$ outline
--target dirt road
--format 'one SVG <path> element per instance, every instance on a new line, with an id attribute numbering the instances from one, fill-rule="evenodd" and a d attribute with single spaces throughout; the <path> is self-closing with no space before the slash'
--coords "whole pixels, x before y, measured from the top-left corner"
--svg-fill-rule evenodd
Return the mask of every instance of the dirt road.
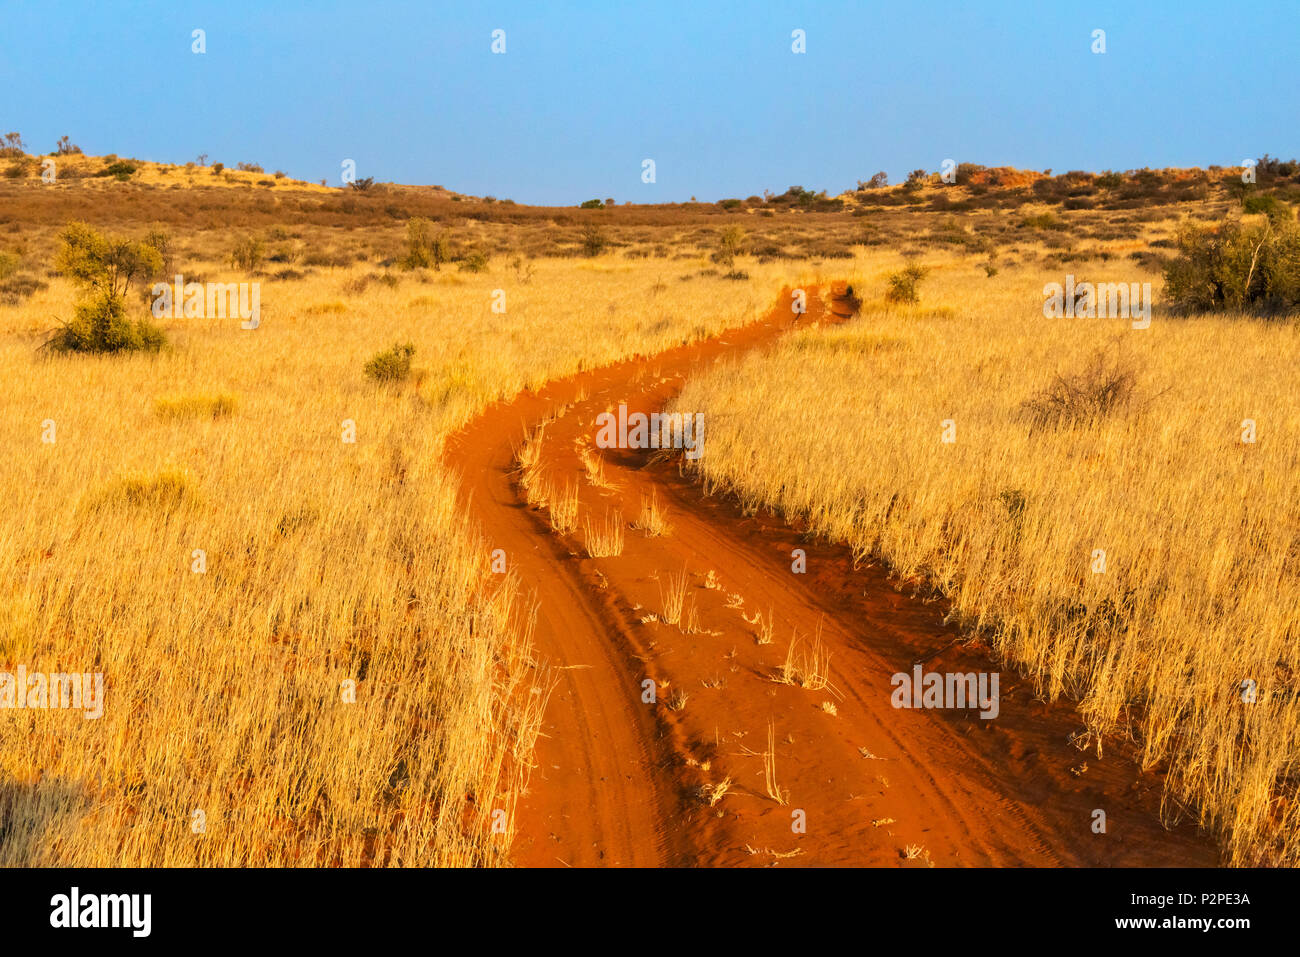
<path id="1" fill-rule="evenodd" d="M 877 567 L 855 567 L 848 549 L 812 539 L 771 515 L 745 515 L 725 496 L 706 496 L 673 458 L 633 449 L 597 449 L 597 416 L 626 402 L 630 413 L 660 411 L 692 372 L 720 358 L 768 344 L 795 324 L 846 321 L 852 304 L 810 291 L 807 315 L 793 315 L 787 289 L 764 320 L 713 339 L 583 374 L 491 407 L 448 442 L 448 461 L 461 472 L 464 502 L 538 606 L 535 641 L 556 677 L 527 794 L 520 805 L 513 858 L 520 866 L 793 865 L 943 866 L 1016 865 L 1214 865 L 1219 858 L 1210 840 L 1186 824 L 1168 831 L 1159 821 L 1160 775 L 1140 772 L 1121 744 L 1107 740 L 1104 760 L 1069 743 L 1082 724 L 1069 703 L 1046 704 L 1024 680 L 944 624 L 944 606 L 907 595 Z M 924 672 L 999 673 L 998 714 L 985 720 L 973 709 L 895 708 L 892 675 L 913 673 L 918 663 Z M 558 489 L 577 486 L 580 518 L 568 534 L 554 532 L 547 509 L 528 505 L 515 452 L 545 419 L 534 472 Z M 588 526 L 608 521 L 624 527 L 622 554 L 594 559 L 587 553 Z M 665 509 L 670 532 L 654 537 L 631 527 L 652 494 Z M 830 664 L 783 671 L 794 636 L 796 660 L 818 649 Z M 684 598 L 680 624 L 670 624 L 674 592 Z M 593 483 L 584 458 L 603 472 L 603 486 Z M 806 554 L 806 571 L 796 572 L 798 548 Z"/>

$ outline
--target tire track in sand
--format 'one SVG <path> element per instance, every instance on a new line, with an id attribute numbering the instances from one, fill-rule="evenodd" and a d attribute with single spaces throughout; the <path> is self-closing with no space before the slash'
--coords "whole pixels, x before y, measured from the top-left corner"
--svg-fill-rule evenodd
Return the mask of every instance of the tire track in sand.
<path id="1" fill-rule="evenodd" d="M 461 472 L 464 502 L 538 607 L 533 640 L 555 676 L 527 792 L 519 805 L 513 859 L 523 866 L 625 866 L 757 864 L 866 865 L 1214 865 L 1219 859 L 1211 842 L 1187 825 L 1167 829 L 1159 820 L 1160 776 L 1139 771 L 1127 750 L 1110 741 L 1103 760 L 1068 743 L 1082 725 L 1071 704 L 1036 700 L 1030 685 L 944 623 L 944 606 L 904 595 L 879 568 L 858 566 L 847 548 L 816 541 L 772 515 L 746 513 L 728 496 L 707 494 L 672 461 L 634 450 L 594 449 L 595 417 L 626 402 L 630 412 L 661 410 L 691 373 L 716 359 L 768 344 L 797 323 L 842 322 L 852 314 L 848 299 L 833 296 L 830 310 L 813 290 L 805 317 L 791 314 L 787 289 L 765 319 L 711 339 L 580 374 L 491 407 L 448 441 L 447 460 Z M 967 711 L 893 709 L 890 676 L 921 663 L 926 671 L 1001 672 L 1000 714 L 988 722 Z M 577 483 L 580 519 L 570 535 L 552 532 L 546 510 L 528 507 L 516 467 L 515 450 L 545 420 L 539 467 L 559 487 Z M 829 688 L 811 689 L 777 680 L 794 636 L 800 649 L 819 641 L 829 657 Z M 627 534 L 621 555 L 589 558 L 582 517 L 598 523 L 617 516 Z M 685 572 L 697 626 L 684 629 L 661 620 L 671 575 Z M 666 504 L 671 533 L 653 538 L 627 527 L 651 493 Z M 599 456 L 607 487 L 587 482 L 582 453 Z M 807 551 L 808 574 L 791 574 L 792 549 Z M 642 703 L 642 681 L 657 682 L 658 702 Z M 1106 833 L 1092 830 L 1097 808 L 1106 812 Z"/>

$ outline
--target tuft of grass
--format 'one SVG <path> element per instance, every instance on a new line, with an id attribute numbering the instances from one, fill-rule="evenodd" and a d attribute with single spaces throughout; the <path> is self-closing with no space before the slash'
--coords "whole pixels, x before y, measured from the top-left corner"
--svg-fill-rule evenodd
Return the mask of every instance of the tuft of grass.
<path id="1" fill-rule="evenodd" d="M 712 784 L 701 785 L 698 792 L 701 798 L 711 807 L 715 806 L 729 793 L 732 782 L 731 777 L 725 777 L 722 781 Z"/>
<path id="2" fill-rule="evenodd" d="M 174 469 L 169 469 L 153 475 L 140 474 L 123 476 L 102 490 L 93 500 L 93 506 L 96 510 L 115 507 L 169 512 L 194 499 L 193 483 L 187 473 Z"/>
<path id="3" fill-rule="evenodd" d="M 821 638 L 819 625 L 818 631 L 810 643 L 804 640 L 795 632 L 787 649 L 787 656 L 779 671 L 778 681 L 810 690 L 821 690 L 829 688 L 829 654 Z"/>
<path id="4" fill-rule="evenodd" d="M 553 530 L 560 534 L 568 534 L 576 528 L 579 509 L 579 490 L 577 482 L 566 484 L 565 488 L 551 495 L 549 503 L 550 523 Z"/>
<path id="5" fill-rule="evenodd" d="M 667 624 L 679 626 L 683 623 L 683 615 L 687 609 L 687 596 L 689 585 L 689 573 L 685 568 L 679 573 L 674 572 L 668 574 L 668 585 L 666 589 L 661 579 L 659 583 L 660 598 L 663 610 L 659 618 Z"/>
<path id="6" fill-rule="evenodd" d="M 230 417 L 235 413 L 237 406 L 237 398 L 233 395 L 224 393 L 216 395 L 194 395 L 175 397 L 160 397 L 155 399 L 154 408 L 155 413 L 160 419 L 176 421 L 207 418 L 215 420 Z"/>
<path id="7" fill-rule="evenodd" d="M 624 522 L 621 514 L 617 512 L 608 513 L 603 523 L 594 525 L 587 519 L 583 519 L 586 537 L 586 547 L 589 555 L 594 558 L 618 556 L 622 553 L 624 545 Z"/>
<path id="8" fill-rule="evenodd" d="M 667 513 L 665 508 L 659 503 L 657 491 L 652 489 L 649 494 L 643 492 L 641 498 L 641 508 L 637 520 L 633 523 L 633 527 L 644 532 L 647 537 L 657 537 L 667 535 L 671 532 L 671 526 L 667 520 Z"/>
<path id="9" fill-rule="evenodd" d="M 763 753 L 766 794 L 779 805 L 784 807 L 788 802 L 789 792 L 780 787 L 777 778 L 776 769 L 774 723 L 769 722 L 767 740 L 767 750 Z"/>

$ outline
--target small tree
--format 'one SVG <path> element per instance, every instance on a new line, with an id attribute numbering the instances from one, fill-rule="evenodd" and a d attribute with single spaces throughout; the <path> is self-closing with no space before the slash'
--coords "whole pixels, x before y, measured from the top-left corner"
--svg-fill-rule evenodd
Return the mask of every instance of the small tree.
<path id="1" fill-rule="evenodd" d="M 3 138 L 4 146 L 0 150 L 0 155 L 5 156 L 17 156 L 22 155 L 25 151 L 25 145 L 19 132 L 15 131 L 5 134 Z"/>
<path id="2" fill-rule="evenodd" d="M 923 169 L 916 169 L 910 172 L 904 185 L 904 188 L 910 191 L 919 189 L 929 180 L 929 173 Z"/>
<path id="3" fill-rule="evenodd" d="M 64 135 L 57 141 L 55 151 L 56 155 L 71 155 L 82 154 L 83 151 L 81 147 L 72 143 L 69 136 Z"/>
<path id="4" fill-rule="evenodd" d="M 71 223 L 61 235 L 63 244 L 56 257 L 56 268 L 86 289 L 88 294 L 77 304 L 73 320 L 53 335 L 46 345 L 57 351 L 107 353 L 136 350 L 157 351 L 166 342 L 162 332 L 146 320 L 131 321 L 126 315 L 126 295 L 132 283 L 159 274 L 164 261 L 158 250 L 148 242 L 137 242 L 101 234 L 84 223 Z"/>
<path id="5" fill-rule="evenodd" d="M 407 221 L 408 253 L 401 262 L 407 269 L 426 268 L 431 266 L 436 270 L 440 270 L 441 264 L 447 261 L 449 249 L 446 239 L 440 234 L 434 234 L 429 220 L 421 217 L 415 217 Z"/>
<path id="6" fill-rule="evenodd" d="M 359 191 L 365 191 L 370 189 L 374 184 L 374 177 L 368 177 L 357 179 L 350 181 L 348 185 L 354 190 Z"/>
<path id="7" fill-rule="evenodd" d="M 917 286 L 920 281 L 927 273 L 927 269 L 913 263 L 901 271 L 888 276 L 889 288 L 886 293 L 886 300 L 893 303 L 904 304 L 916 304 L 919 300 Z"/>
<path id="8" fill-rule="evenodd" d="M 591 258 L 600 254 L 607 244 L 606 238 L 598 226 L 594 223 L 584 226 L 582 236 L 582 245 L 584 254 Z"/>
<path id="9" fill-rule="evenodd" d="M 717 261 L 726 267 L 729 271 L 734 269 L 736 257 L 743 252 L 746 235 L 743 229 L 738 226 L 730 226 L 722 231 L 719 238 L 719 245 L 717 253 Z"/>
<path id="10" fill-rule="evenodd" d="M 231 255 L 231 264 L 250 273 L 256 271 L 260 266 L 265 254 L 265 243 L 259 238 L 248 236 L 242 236 L 236 242 Z"/>

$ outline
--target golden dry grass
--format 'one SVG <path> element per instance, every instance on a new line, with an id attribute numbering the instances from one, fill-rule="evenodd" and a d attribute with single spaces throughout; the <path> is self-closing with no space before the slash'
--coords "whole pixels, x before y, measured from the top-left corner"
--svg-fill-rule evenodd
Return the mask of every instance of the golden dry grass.
<path id="1" fill-rule="evenodd" d="M 689 383 L 676 406 L 707 415 L 710 445 L 700 464 L 709 484 L 734 489 L 749 507 L 767 503 L 808 520 L 816 533 L 849 543 L 861 555 L 882 555 L 903 578 L 923 577 L 947 595 L 964 624 L 991 637 L 998 653 L 1027 670 L 1049 696 L 1074 695 L 1095 739 L 1133 734 L 1146 766 L 1168 763 L 1167 810 L 1187 806 L 1222 838 L 1229 860 L 1238 864 L 1300 862 L 1300 808 L 1296 800 L 1300 730 L 1300 488 L 1300 326 L 1233 316 L 1174 319 L 1157 314 L 1148 330 L 1134 330 L 1122 319 L 1043 319 L 1042 283 L 1085 272 L 1095 281 L 1150 281 L 1159 295 L 1161 278 L 1123 260 L 1057 269 L 1005 267 L 991 280 L 973 260 L 932 255 L 917 307 L 891 307 L 883 301 L 886 277 L 904 263 L 895 253 L 859 253 L 851 271 L 863 313 L 845 326 L 798 332 L 769 353 L 718 366 Z M 1035 428 L 1023 405 L 1059 375 L 1083 369 L 1098 349 L 1119 349 L 1137 372 L 1132 402 L 1092 421 Z M 1241 442 L 1244 419 L 1257 422 L 1258 442 Z M 955 422 L 956 443 L 941 442 L 944 420 Z M 1254 703 L 1243 701 L 1243 681 L 1259 688 Z M 1094 572 L 1098 550 L 1105 552 L 1105 572 Z"/>
<path id="2" fill-rule="evenodd" d="M 0 484 L 12 505 L 0 515 L 0 669 L 103 671 L 107 688 L 104 716 L 94 721 L 68 711 L 6 711 L 0 721 L 0 865 L 480 865 L 505 863 L 547 686 L 531 651 L 524 602 L 488 574 L 487 549 L 459 511 L 455 476 L 442 464 L 444 438 L 492 400 L 637 352 L 648 353 L 754 319 L 800 267 L 753 267 L 745 284 L 706 277 L 661 284 L 662 261 L 542 261 L 524 286 L 495 259 L 487 274 L 400 273 L 397 287 L 357 281 L 375 267 L 361 264 L 297 280 L 238 275 L 226 263 L 226 242 L 198 238 L 211 254 L 176 264 L 208 281 L 262 280 L 261 328 L 243 332 L 236 320 L 164 320 L 173 345 L 158 356 L 44 358 L 37 348 L 56 316 L 69 314 L 76 292 L 60 278 L 18 307 L 0 306 Z M 414 342 L 420 375 L 402 387 L 377 388 L 361 374 L 365 359 L 396 340 Z M 497 288 L 509 294 L 506 315 L 490 311 Z M 54 443 L 41 442 L 46 421 L 54 423 Z"/>

